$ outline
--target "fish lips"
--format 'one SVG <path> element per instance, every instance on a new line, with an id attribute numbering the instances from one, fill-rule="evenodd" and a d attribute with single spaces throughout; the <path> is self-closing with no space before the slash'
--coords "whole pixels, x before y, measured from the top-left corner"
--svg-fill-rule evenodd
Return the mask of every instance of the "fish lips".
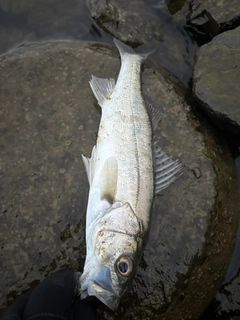
<path id="1" fill-rule="evenodd" d="M 116 311 L 120 302 L 120 298 L 118 294 L 113 285 L 111 277 L 111 273 L 108 267 L 104 266 L 102 266 L 98 272 L 97 274 L 93 275 L 90 279 L 89 284 L 87 290 L 88 295 L 97 297 L 100 301 L 110 308 L 111 310 Z"/>

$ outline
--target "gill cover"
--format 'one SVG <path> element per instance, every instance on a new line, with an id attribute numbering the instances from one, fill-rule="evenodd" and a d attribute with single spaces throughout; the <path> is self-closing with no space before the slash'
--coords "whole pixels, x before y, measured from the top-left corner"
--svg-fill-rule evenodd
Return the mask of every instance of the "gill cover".
<path id="1" fill-rule="evenodd" d="M 129 203 L 122 204 L 121 202 L 114 202 L 108 210 L 107 210 L 96 219 L 93 225 L 93 231 L 96 227 L 98 229 L 98 234 L 100 233 L 99 231 L 102 230 L 108 231 L 116 233 L 120 233 L 134 237 L 139 236 L 143 231 L 143 226 L 142 222 L 136 215 L 132 209 Z M 99 236 L 101 237 L 101 233 Z"/>
<path id="2" fill-rule="evenodd" d="M 141 255 L 142 249 L 142 239 L 143 225 L 141 220 L 137 218 L 129 203 L 122 204 L 121 202 L 115 202 L 92 223 L 87 243 L 88 247 L 84 271 L 81 277 L 81 297 L 84 298 L 88 295 L 94 295 L 112 310 L 116 310 L 121 299 L 129 289 Z"/>

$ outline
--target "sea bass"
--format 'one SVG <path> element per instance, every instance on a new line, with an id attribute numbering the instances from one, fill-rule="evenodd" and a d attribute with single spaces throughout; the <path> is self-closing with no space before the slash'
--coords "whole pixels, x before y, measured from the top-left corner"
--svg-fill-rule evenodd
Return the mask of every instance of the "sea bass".
<path id="1" fill-rule="evenodd" d="M 87 210 L 86 225 L 86 240 L 87 254 L 83 273 L 80 279 L 81 288 L 80 290 L 81 298 L 91 295 L 95 296 L 111 309 L 116 310 L 121 299 L 129 289 L 144 248 L 146 244 L 150 223 L 150 215 L 152 203 L 155 194 L 169 185 L 176 177 L 182 165 L 177 161 L 173 161 L 157 144 L 154 138 L 154 132 L 162 114 L 151 105 L 145 102 L 142 96 L 140 75 L 142 62 L 146 59 L 148 55 L 138 54 L 131 48 L 115 39 L 114 41 L 120 53 L 121 59 L 121 68 L 116 85 L 114 79 L 100 79 L 93 76 L 90 82 L 90 86 L 102 109 L 101 120 L 96 144 L 93 148 L 91 158 L 82 156 L 90 186 Z"/>

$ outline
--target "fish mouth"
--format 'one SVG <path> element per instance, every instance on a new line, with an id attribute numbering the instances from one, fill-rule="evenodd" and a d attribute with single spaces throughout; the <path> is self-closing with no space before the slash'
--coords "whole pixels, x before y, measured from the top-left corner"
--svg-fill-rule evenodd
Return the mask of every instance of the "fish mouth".
<path id="1" fill-rule="evenodd" d="M 111 274 L 109 268 L 105 266 L 104 266 L 102 267 L 101 267 L 98 273 L 91 278 L 91 285 L 87 288 L 88 295 L 92 296 L 92 295 L 97 297 L 98 299 L 112 310 L 115 311 L 118 307 L 120 300 L 119 296 L 113 285 L 111 278 Z"/>

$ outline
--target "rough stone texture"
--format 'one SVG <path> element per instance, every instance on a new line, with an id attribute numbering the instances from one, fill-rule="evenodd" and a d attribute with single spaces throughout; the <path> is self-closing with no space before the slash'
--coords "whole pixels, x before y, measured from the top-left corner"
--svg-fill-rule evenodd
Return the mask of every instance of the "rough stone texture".
<path id="1" fill-rule="evenodd" d="M 92 74 L 98 77 L 117 77 L 119 70 L 119 60 L 117 50 L 107 46 L 74 41 L 58 41 L 40 44 L 35 44 L 13 50 L 0 58 L 0 99 L 1 120 L 0 124 L 1 144 L 0 174 L 1 178 L 0 246 L 1 294 L 1 303 L 8 302 L 17 294 L 35 285 L 52 271 L 64 267 L 72 266 L 82 270 L 85 256 L 84 229 L 88 190 L 88 184 L 80 154 L 89 155 L 96 139 L 100 116 L 99 109 L 88 83 Z M 104 308 L 99 312 L 99 319 L 194 319 L 200 315 L 214 296 L 222 281 L 234 246 L 239 208 L 239 198 L 237 194 L 236 175 L 234 164 L 223 141 L 219 138 L 214 138 L 214 134 L 203 120 L 194 116 L 184 96 L 189 94 L 169 80 L 156 65 L 146 61 L 143 73 L 143 91 L 150 101 L 161 105 L 164 115 L 157 132 L 159 143 L 170 154 L 185 164 L 184 174 L 157 198 L 154 203 L 150 236 L 131 291 L 124 300 L 120 309 L 115 314 Z"/>
<path id="2" fill-rule="evenodd" d="M 240 271 L 238 271 L 236 275 L 232 280 L 230 283 L 226 284 L 221 288 L 216 297 L 217 300 L 221 306 L 221 307 L 218 308 L 218 312 L 217 313 L 218 317 L 225 315 L 225 317 L 234 310 L 236 313 L 233 315 L 238 314 L 240 317 L 240 312 L 239 308 L 240 302 L 240 297 L 239 293 L 240 289 Z"/>
<path id="3" fill-rule="evenodd" d="M 201 100 L 203 108 L 220 127 L 226 128 L 235 133 L 240 133 L 240 92 L 239 88 L 240 70 L 240 26 L 234 30 L 226 32 L 216 37 L 209 43 L 203 46 L 198 50 L 196 58 L 196 63 L 194 67 L 193 80 L 193 91 L 197 97 Z"/>
<path id="4" fill-rule="evenodd" d="M 237 235 L 236 244 L 224 281 L 218 292 L 205 311 L 203 315 L 199 320 L 204 320 L 208 319 L 221 320 L 227 319 L 228 320 L 239 320 L 240 316 L 240 311 L 239 307 L 240 303 L 240 250 L 240 226 L 239 224 Z M 239 155 L 235 161 L 238 168 L 238 178 L 240 174 L 240 157 Z M 232 316 L 229 318 L 230 314 Z"/>
<path id="5" fill-rule="evenodd" d="M 169 12 L 173 15 L 175 14 L 182 9 L 185 3 L 185 0 L 165 0 L 165 2 L 168 8 Z"/>
<path id="6" fill-rule="evenodd" d="M 154 10 L 142 0 L 138 1 L 131 1 L 125 0 L 121 1 L 113 0 L 87 0 L 87 4 L 89 8 L 92 17 L 103 30 L 122 41 L 133 46 L 137 46 L 143 44 L 151 45 L 150 52 L 154 46 L 155 51 L 150 57 L 167 69 L 179 79 L 187 85 L 192 75 L 192 69 L 195 53 L 198 47 L 191 29 L 186 31 L 184 22 L 173 21 L 172 17 L 166 8 L 159 10 Z M 147 47 L 145 50 L 150 51 Z"/>
<path id="7" fill-rule="evenodd" d="M 214 319 L 219 320 L 229 319 L 229 320 L 240 320 L 240 312 L 239 308 L 240 302 L 240 297 L 239 293 L 240 289 L 240 273 L 239 268 L 236 272 L 235 277 L 229 282 L 224 284 L 218 292 L 214 300 L 213 300 L 201 319 L 202 320 L 209 319 L 208 314 L 214 315 Z M 231 317 L 229 318 L 229 314 Z"/>
<path id="8" fill-rule="evenodd" d="M 113 0 L 108 1 L 104 0 L 97 1 L 93 0 L 88 0 L 87 4 L 89 8 L 91 16 L 105 28 L 109 32 L 113 35 L 119 38 L 121 37 L 123 41 L 139 45 L 151 41 L 154 37 L 158 38 L 162 30 L 158 28 L 161 24 L 148 6 L 143 1 L 135 2 L 124 1 L 120 2 Z M 138 13 L 143 12 L 142 17 L 139 17 Z"/>
<path id="9" fill-rule="evenodd" d="M 200 30 L 214 36 L 219 33 L 234 28 L 240 24 L 240 0 L 217 0 L 219 1 L 211 0 L 186 0 L 185 7 L 188 11 L 187 18 L 188 23 L 189 23 L 196 27 Z"/>

